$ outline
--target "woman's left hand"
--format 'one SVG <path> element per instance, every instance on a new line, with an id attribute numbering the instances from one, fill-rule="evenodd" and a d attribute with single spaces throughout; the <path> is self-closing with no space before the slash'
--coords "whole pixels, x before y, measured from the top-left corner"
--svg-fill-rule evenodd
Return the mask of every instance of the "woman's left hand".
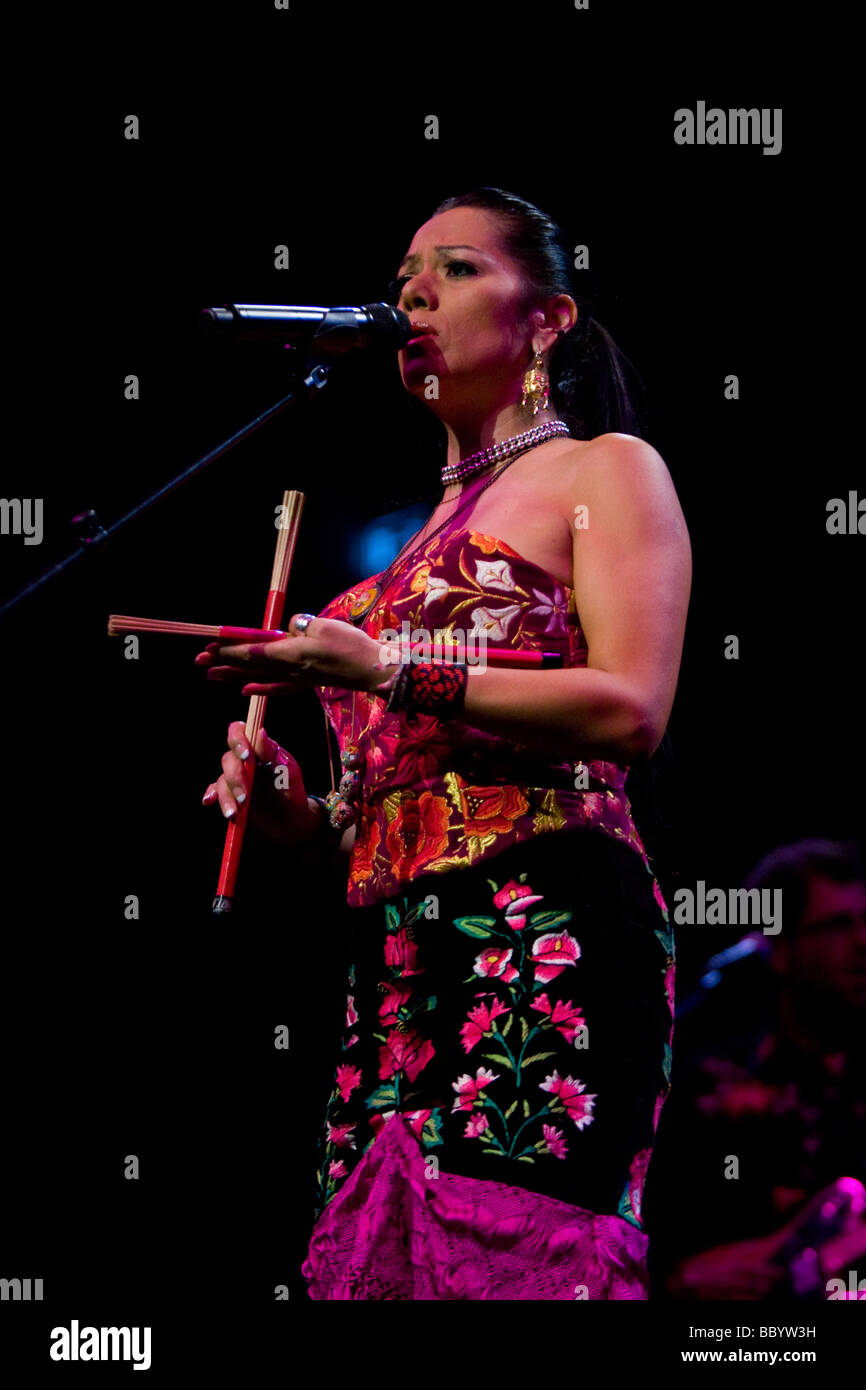
<path id="1" fill-rule="evenodd" d="M 293 693 L 320 685 L 369 691 L 383 684 L 395 671 L 395 665 L 380 663 L 380 657 L 388 646 L 345 621 L 315 617 L 304 633 L 269 642 L 239 643 L 211 642 L 195 659 L 195 664 L 208 667 L 208 679 L 242 684 L 242 693 L 246 695 L 271 695 Z M 294 633 L 295 614 L 286 630 Z"/>

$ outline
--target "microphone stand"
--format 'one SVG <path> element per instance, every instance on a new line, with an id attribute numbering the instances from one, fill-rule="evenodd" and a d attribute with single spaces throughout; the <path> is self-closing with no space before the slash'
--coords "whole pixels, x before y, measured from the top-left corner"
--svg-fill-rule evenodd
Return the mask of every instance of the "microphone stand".
<path id="1" fill-rule="evenodd" d="M 102 548 L 119 530 L 197 474 L 279 414 L 298 397 L 298 388 L 296 384 L 291 391 L 138 504 L 107 528 L 103 527 L 95 511 L 91 509 L 78 513 L 70 522 L 82 544 L 63 559 L 43 572 L 0 606 L 0 617 L 14 608 L 25 598 L 62 573 L 83 556 Z M 323 363 L 316 363 L 303 378 L 301 384 L 309 397 L 327 383 L 330 367 Z"/>

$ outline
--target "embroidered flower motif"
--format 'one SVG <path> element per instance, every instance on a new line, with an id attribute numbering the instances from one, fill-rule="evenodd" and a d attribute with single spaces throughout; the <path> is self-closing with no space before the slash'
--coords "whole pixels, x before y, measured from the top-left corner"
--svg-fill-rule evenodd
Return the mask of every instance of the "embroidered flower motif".
<path id="1" fill-rule="evenodd" d="M 417 954 L 417 947 L 413 939 L 409 935 L 405 926 L 400 926 L 396 931 L 388 933 L 385 940 L 384 951 L 385 965 L 404 974 L 408 975 L 419 973 Z"/>
<path id="2" fill-rule="evenodd" d="M 378 1015 L 382 1023 L 387 1026 L 396 1025 L 399 1020 L 399 1011 L 406 1006 L 412 995 L 411 986 L 388 981 L 384 987 L 382 1001 L 378 1011 Z M 388 951 L 386 942 L 386 964 L 393 964 L 393 960 L 388 962 Z"/>
<path id="3" fill-rule="evenodd" d="M 499 589 L 508 592 L 513 592 L 516 588 L 509 562 L 505 560 L 492 561 L 484 559 L 480 560 L 475 559 L 476 580 L 480 587 L 487 587 Z"/>
<path id="4" fill-rule="evenodd" d="M 400 735 L 399 752 L 392 785 L 415 784 L 435 775 L 442 767 L 446 758 L 452 751 L 452 745 L 445 732 L 442 723 L 435 718 L 420 719 L 415 726 L 407 725 Z"/>
<path id="5" fill-rule="evenodd" d="M 632 1213 L 638 1222 L 642 1222 L 641 1206 L 646 1176 L 652 1154 L 652 1148 L 648 1147 L 641 1150 L 634 1156 L 630 1165 L 628 1188 L 628 1198 Z"/>
<path id="6" fill-rule="evenodd" d="M 359 1016 L 355 1008 L 353 995 L 348 995 L 347 999 L 346 1028 L 350 1027 L 358 1021 Z"/>
<path id="7" fill-rule="evenodd" d="M 566 931 L 544 934 L 537 938 L 532 947 L 532 958 L 535 964 L 535 981 L 547 984 L 556 978 L 568 966 L 574 966 L 581 953 L 579 943 Z"/>
<path id="8" fill-rule="evenodd" d="M 560 1159 L 565 1159 L 567 1155 L 567 1144 L 561 1131 L 549 1124 L 545 1123 L 542 1126 L 545 1142 L 542 1152 L 548 1152 Z"/>
<path id="9" fill-rule="evenodd" d="M 460 1076 L 456 1082 L 452 1083 L 452 1088 L 458 1093 L 452 1108 L 452 1113 L 459 1111 L 471 1111 L 476 1101 L 480 1101 L 484 1099 L 482 1091 L 500 1077 L 487 1068 L 479 1066 L 473 1079 L 468 1073 Z"/>
<path id="10" fill-rule="evenodd" d="M 422 606 L 427 607 L 430 603 L 439 599 L 444 599 L 448 594 L 450 586 L 446 579 L 427 574 L 426 583 L 426 591 Z"/>
<path id="11" fill-rule="evenodd" d="M 481 836 L 506 833 L 514 829 L 514 823 L 527 811 L 529 802 L 517 786 L 494 786 L 488 787 L 463 784 L 459 788 L 466 836 Z"/>
<path id="12" fill-rule="evenodd" d="M 403 1033 L 395 1029 L 388 1034 L 384 1043 L 379 1049 L 380 1066 L 378 1074 L 380 1079 L 386 1080 L 398 1072 L 404 1072 L 409 1081 L 413 1082 L 435 1054 L 433 1044 L 412 1028 Z"/>
<path id="13" fill-rule="evenodd" d="M 472 545 L 486 555 L 494 553 L 503 548 L 498 540 L 495 538 L 474 530 L 470 530 L 470 541 Z M 503 549 L 508 550 L 508 546 Z"/>
<path id="14" fill-rule="evenodd" d="M 500 910 L 504 907 L 507 924 L 515 931 L 520 931 L 525 927 L 526 921 L 525 913 L 527 908 L 543 900 L 543 895 L 534 894 L 530 887 L 511 879 L 493 896 L 493 903 Z"/>
<path id="15" fill-rule="evenodd" d="M 578 1129 L 582 1130 L 587 1124 L 591 1123 L 594 1117 L 592 1111 L 596 1095 L 584 1095 L 585 1083 L 576 1080 L 570 1076 L 561 1079 L 556 1069 L 540 1085 L 540 1089 L 550 1092 L 561 1102 Z"/>
<path id="16" fill-rule="evenodd" d="M 563 633 L 566 629 L 562 606 L 566 600 L 563 591 L 557 586 L 554 590 L 553 600 L 537 589 L 533 588 L 533 592 L 539 601 L 537 605 L 528 611 L 528 616 L 533 616 L 537 614 L 543 617 L 549 615 L 549 619 L 545 631 L 545 635 L 550 635 L 556 632 Z"/>
<path id="17" fill-rule="evenodd" d="M 347 1101 L 350 1095 L 361 1083 L 361 1072 L 359 1068 L 350 1065 L 342 1064 L 336 1068 L 336 1078 L 337 1088 L 343 1101 Z"/>
<path id="18" fill-rule="evenodd" d="M 356 1128 L 356 1124 L 333 1124 L 327 1121 L 326 1130 L 327 1141 L 338 1148 L 342 1147 L 357 1148 L 356 1140 L 353 1136 Z"/>
<path id="19" fill-rule="evenodd" d="M 472 610 L 471 615 L 472 625 L 476 632 L 485 631 L 489 641 L 502 641 L 508 638 L 508 629 L 513 620 L 521 613 L 521 605 L 511 605 L 507 607 L 495 609 L 486 606 L 478 607 Z"/>
<path id="20" fill-rule="evenodd" d="M 511 949 L 506 949 L 495 946 L 487 949 L 476 957 L 473 969 L 476 974 L 482 977 L 501 977 L 506 984 L 518 977 L 518 972 L 510 963 L 513 953 Z"/>
<path id="21" fill-rule="evenodd" d="M 464 1137 L 469 1138 L 482 1138 L 489 1128 L 489 1121 L 485 1112 L 481 1110 L 470 1117 L 464 1129 Z"/>
<path id="22" fill-rule="evenodd" d="M 412 1112 L 403 1112 L 405 1118 L 408 1122 L 413 1133 L 420 1139 L 425 1125 L 433 1113 L 433 1109 L 423 1109 Z"/>
<path id="23" fill-rule="evenodd" d="M 342 1179 L 347 1176 L 347 1171 L 342 1160 L 330 1160 L 328 1171 L 330 1177 L 335 1180 Z"/>
<path id="24" fill-rule="evenodd" d="M 564 1002 L 558 999 L 552 1007 L 547 995 L 543 993 L 532 1002 L 531 1007 L 547 1015 L 555 1028 L 559 1031 L 569 1044 L 573 1044 L 577 1031 L 585 1026 L 585 1021 L 581 1009 L 573 1005 L 570 1001 Z"/>
<path id="25" fill-rule="evenodd" d="M 510 1012 L 507 1006 L 494 996 L 491 1005 L 481 1004 L 469 1010 L 468 1021 L 461 1026 L 461 1036 L 464 1049 L 467 1053 L 486 1035 L 492 1032 L 492 1023 L 495 1018 Z M 493 954 L 488 952 L 485 956 Z"/>
<path id="26" fill-rule="evenodd" d="M 381 833 L 375 809 L 367 804 L 362 804 L 360 816 L 356 824 L 356 832 L 351 859 L 350 876 L 351 883 L 357 886 L 369 880 L 373 873 L 375 857 L 381 840 Z"/>
<path id="27" fill-rule="evenodd" d="M 418 798 L 402 803 L 388 826 L 386 837 L 386 848 L 391 861 L 391 871 L 397 881 L 404 880 L 418 874 L 422 866 L 437 858 L 446 851 L 448 843 L 449 808 L 445 797 L 432 795 L 425 789 Z"/>

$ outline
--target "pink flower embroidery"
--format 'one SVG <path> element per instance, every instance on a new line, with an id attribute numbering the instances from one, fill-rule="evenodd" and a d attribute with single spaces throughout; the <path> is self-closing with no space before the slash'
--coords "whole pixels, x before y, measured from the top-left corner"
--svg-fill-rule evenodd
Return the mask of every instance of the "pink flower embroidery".
<path id="1" fill-rule="evenodd" d="M 542 1127 L 548 1151 L 554 1156 L 561 1159 L 565 1159 L 567 1152 L 567 1144 L 561 1132 L 551 1125 L 544 1123 Z"/>
<path id="2" fill-rule="evenodd" d="M 382 1002 L 378 1011 L 378 1015 L 384 1025 L 393 1026 L 398 1022 L 400 1008 L 404 1007 L 412 996 L 411 986 L 388 982 L 383 991 Z"/>
<path id="3" fill-rule="evenodd" d="M 652 1148 L 645 1148 L 636 1154 L 631 1163 L 629 1173 L 629 1202 L 634 1215 L 640 1222 L 643 1190 L 647 1171 L 652 1154 Z"/>
<path id="4" fill-rule="evenodd" d="M 384 954 L 386 965 L 407 974 L 421 973 L 417 968 L 417 946 L 408 936 L 404 927 L 400 927 L 395 933 L 388 933 L 385 943 Z"/>
<path id="5" fill-rule="evenodd" d="M 494 905 L 499 909 L 505 909 L 506 922 L 515 931 L 521 931 L 526 923 L 526 909 L 536 903 L 542 901 L 544 895 L 535 895 L 527 885 L 519 883 L 512 879 L 507 883 L 493 897 Z"/>
<path id="6" fill-rule="evenodd" d="M 535 978 L 546 984 L 553 980 L 568 966 L 574 966 L 581 953 L 578 942 L 566 931 L 545 934 L 537 938 L 532 947 L 532 958 L 535 963 Z"/>
<path id="7" fill-rule="evenodd" d="M 345 1064 L 337 1066 L 336 1075 L 337 1086 L 343 1101 L 347 1101 L 352 1091 L 360 1085 L 361 1079 L 361 1072 L 359 1068 Z"/>
<path id="8" fill-rule="evenodd" d="M 673 1015 L 675 1004 L 675 964 L 672 962 L 667 968 L 665 975 L 664 984 L 668 1005 Z"/>
<path id="9" fill-rule="evenodd" d="M 584 1095 L 585 1083 L 580 1082 L 569 1076 L 563 1079 L 555 1069 L 540 1085 L 540 1089 L 547 1091 L 558 1097 L 578 1129 L 582 1129 L 593 1120 L 593 1105 L 597 1095 Z"/>
<path id="10" fill-rule="evenodd" d="M 353 1149 L 357 1147 L 354 1137 L 355 1124 L 343 1124 L 335 1125 L 327 1122 L 327 1141 L 332 1143 L 337 1147 L 349 1147 Z"/>
<path id="11" fill-rule="evenodd" d="M 566 1002 L 558 1000 L 552 1007 L 546 993 L 542 993 L 531 1005 L 532 1008 L 549 1016 L 554 1025 L 571 1045 L 578 1030 L 586 1025 L 581 1009 L 573 1005 L 570 1000 Z"/>
<path id="12" fill-rule="evenodd" d="M 468 1021 L 461 1027 L 461 1033 L 464 1049 L 467 1053 L 478 1043 L 485 1034 L 490 1032 L 492 1027 L 492 1021 L 497 1017 L 509 1011 L 508 1007 L 494 997 L 491 1005 L 481 1004 L 469 1010 Z"/>
<path id="13" fill-rule="evenodd" d="M 459 1111 L 471 1111 L 475 1101 L 483 1099 L 481 1092 L 495 1080 L 499 1079 L 499 1075 L 482 1066 L 477 1069 L 475 1079 L 467 1074 L 460 1076 L 456 1082 L 452 1083 L 452 1087 L 457 1093 L 457 1097 L 452 1108 L 452 1113 Z"/>
<path id="14" fill-rule="evenodd" d="M 332 1160 L 329 1165 L 329 1174 L 331 1178 L 338 1180 L 347 1177 L 347 1171 L 342 1160 Z"/>
<path id="15" fill-rule="evenodd" d="M 424 1126 L 432 1114 L 432 1109 L 425 1109 L 412 1112 L 403 1112 L 404 1118 L 409 1121 L 410 1127 L 415 1136 L 420 1139 Z"/>
<path id="16" fill-rule="evenodd" d="M 350 995 L 347 998 L 346 1027 L 350 1027 L 358 1021 L 358 1014 L 355 1009 L 354 1004 L 354 996 Z"/>
<path id="17" fill-rule="evenodd" d="M 395 1029 L 388 1034 L 385 1044 L 381 1045 L 379 1051 L 380 1064 L 379 1069 L 379 1079 L 386 1079 L 400 1071 L 404 1071 L 410 1082 L 414 1080 L 435 1054 L 433 1044 L 412 1029 L 402 1032 Z"/>
<path id="18" fill-rule="evenodd" d="M 509 949 L 492 946 L 477 956 L 473 969 L 476 974 L 483 977 L 501 977 L 506 984 L 518 976 L 518 972 L 510 963 L 513 952 Z"/>
<path id="19" fill-rule="evenodd" d="M 467 1122 L 464 1131 L 464 1137 L 471 1138 L 482 1138 L 489 1126 L 489 1122 L 485 1111 L 481 1110 L 471 1116 Z"/>
<path id="20" fill-rule="evenodd" d="M 369 1122 L 369 1126 L 374 1136 L 378 1134 L 388 1120 L 397 1112 L 394 1109 L 389 1111 L 385 1111 L 372 1115 Z"/>

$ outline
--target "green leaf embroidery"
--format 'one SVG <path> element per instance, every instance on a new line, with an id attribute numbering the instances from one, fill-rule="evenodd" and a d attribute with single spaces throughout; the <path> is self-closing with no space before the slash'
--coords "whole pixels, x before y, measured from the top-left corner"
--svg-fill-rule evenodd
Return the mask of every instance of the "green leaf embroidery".
<path id="1" fill-rule="evenodd" d="M 555 1053 L 551 1051 L 536 1054 L 524 1059 L 521 1065 L 524 1068 L 535 1062 L 542 1060 L 545 1060 L 555 1055 Z"/>
<path id="2" fill-rule="evenodd" d="M 472 937 L 487 939 L 493 934 L 490 928 L 495 928 L 495 919 L 484 917 L 469 917 L 454 919 L 454 925 L 462 932 Z"/>
<path id="3" fill-rule="evenodd" d="M 416 1015 L 429 1011 L 436 1007 L 437 1003 L 437 996 L 431 996 L 421 1001 L 409 1012 L 405 1016 L 407 1020 L 412 1018 Z"/>
<path id="4" fill-rule="evenodd" d="M 524 1099 L 523 1103 L 524 1109 L 524 1119 L 528 1118 L 530 1114 L 530 1104 L 528 1100 Z"/>
<path id="5" fill-rule="evenodd" d="M 534 1163 L 536 1161 L 533 1157 L 526 1155 L 521 1155 L 517 1157 L 517 1161 L 522 1161 Z"/>
<path id="6" fill-rule="evenodd" d="M 396 1105 L 397 1096 L 394 1085 L 387 1083 L 380 1087 L 367 1098 L 366 1104 L 367 1108 L 373 1109 Z"/>
<path id="7" fill-rule="evenodd" d="M 505 1112 L 505 1118 L 509 1119 L 516 1108 L 517 1108 L 518 1102 L 516 1099 L 511 1105 Z"/>
<path id="8" fill-rule="evenodd" d="M 481 1151 L 486 1154 L 494 1154 L 502 1156 L 502 1152 L 500 1149 L 490 1148 L 485 1148 Z"/>
<path id="9" fill-rule="evenodd" d="M 529 1026 L 525 1018 L 521 1017 L 520 1021 L 521 1025 L 521 1041 L 525 1042 L 529 1032 Z"/>
<path id="10" fill-rule="evenodd" d="M 503 1054 L 497 1053 L 485 1053 L 483 1055 L 485 1059 L 507 1066 L 510 1070 L 514 1070 L 511 1060 Z"/>
<path id="11" fill-rule="evenodd" d="M 530 927 L 535 930 L 547 929 L 572 921 L 573 914 L 571 911 L 541 911 L 532 915 L 529 920 Z"/>
<path id="12" fill-rule="evenodd" d="M 439 1117 L 441 1112 L 437 1109 L 432 1112 L 423 1126 L 421 1133 L 421 1141 L 426 1146 L 430 1146 L 441 1145 L 443 1142 L 439 1126 Z"/>
<path id="13" fill-rule="evenodd" d="M 503 1038 L 507 1037 L 513 1022 L 513 1015 L 510 1011 L 507 1020 L 501 1031 L 501 1035 Z"/>

